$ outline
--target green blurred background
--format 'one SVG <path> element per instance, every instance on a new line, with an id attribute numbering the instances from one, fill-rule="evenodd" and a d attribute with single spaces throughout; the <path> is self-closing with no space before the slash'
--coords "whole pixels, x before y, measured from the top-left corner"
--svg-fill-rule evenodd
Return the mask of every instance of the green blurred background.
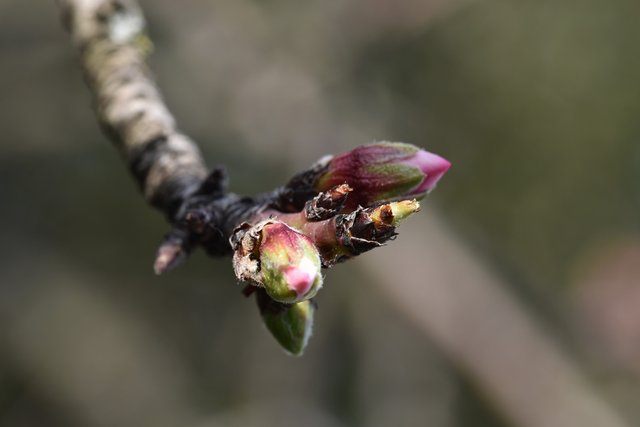
<path id="1" fill-rule="evenodd" d="M 453 166 L 418 215 L 402 226 L 399 239 L 386 248 L 328 271 L 311 343 L 303 358 L 287 357 L 263 328 L 253 300 L 242 298 L 228 259 L 212 260 L 198 253 L 181 269 L 159 278 L 150 269 L 157 246 L 168 225 L 144 203 L 116 150 L 99 131 L 76 53 L 61 26 L 55 2 L 0 0 L 0 415 L 0 426 L 425 426 L 436 427 L 535 426 L 548 427 L 640 425 L 640 121 L 640 4 L 637 0 L 475 1 L 453 0 L 230 0 L 142 1 L 155 49 L 149 63 L 182 130 L 199 143 L 209 164 L 226 164 L 234 191 L 251 194 L 271 189 L 324 154 L 341 152 L 374 139 L 412 142 L 452 160 Z"/>

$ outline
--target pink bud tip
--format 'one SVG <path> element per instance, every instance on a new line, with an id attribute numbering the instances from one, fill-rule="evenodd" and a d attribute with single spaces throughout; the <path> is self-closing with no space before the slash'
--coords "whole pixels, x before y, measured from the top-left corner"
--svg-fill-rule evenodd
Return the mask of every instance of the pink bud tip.
<path id="1" fill-rule="evenodd" d="M 442 157 L 424 150 L 420 150 L 409 160 L 405 162 L 407 164 L 419 167 L 426 176 L 423 182 L 415 189 L 410 193 L 415 194 L 429 192 L 434 189 L 437 183 L 448 170 L 451 166 L 450 162 Z"/>
<path id="2" fill-rule="evenodd" d="M 283 273 L 289 289 L 295 291 L 298 296 L 306 295 L 310 290 L 319 272 L 316 266 L 309 260 L 305 258 L 299 265 L 287 267 Z"/>

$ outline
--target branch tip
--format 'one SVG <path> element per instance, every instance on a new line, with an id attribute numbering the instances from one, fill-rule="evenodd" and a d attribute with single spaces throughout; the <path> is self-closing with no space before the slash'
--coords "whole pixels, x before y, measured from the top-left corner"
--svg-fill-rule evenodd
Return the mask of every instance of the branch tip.
<path id="1" fill-rule="evenodd" d="M 159 275 L 172 270 L 183 264 L 187 259 L 191 251 L 193 244 L 188 233 L 183 230 L 175 227 L 171 232 L 169 232 L 160 246 L 157 252 L 153 267 L 155 274 Z"/>

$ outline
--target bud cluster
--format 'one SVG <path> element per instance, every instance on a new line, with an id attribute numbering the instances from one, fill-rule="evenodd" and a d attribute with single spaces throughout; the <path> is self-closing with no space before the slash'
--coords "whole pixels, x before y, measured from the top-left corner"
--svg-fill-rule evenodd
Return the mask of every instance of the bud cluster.
<path id="1" fill-rule="evenodd" d="M 359 147 L 334 157 L 326 156 L 309 169 L 293 177 L 285 187 L 255 198 L 242 197 L 226 191 L 226 175 L 222 169 L 214 170 L 179 213 L 177 226 L 166 237 L 158 252 L 155 267 L 157 273 L 168 271 L 183 261 L 197 242 L 211 255 L 220 255 L 231 249 L 233 253 L 233 266 L 237 279 L 248 285 L 246 295 L 255 294 L 264 324 L 286 351 L 294 355 L 301 355 L 311 334 L 315 306 L 312 299 L 323 286 L 322 270 L 384 244 L 397 235 L 396 229 L 403 220 L 420 209 L 418 200 L 434 189 L 437 183 L 450 167 L 450 163 L 441 157 L 405 143 L 379 142 Z"/>

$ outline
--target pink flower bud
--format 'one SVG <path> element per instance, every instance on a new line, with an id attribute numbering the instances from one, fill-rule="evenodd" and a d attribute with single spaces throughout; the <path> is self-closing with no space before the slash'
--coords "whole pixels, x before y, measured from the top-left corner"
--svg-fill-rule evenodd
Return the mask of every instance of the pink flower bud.
<path id="1" fill-rule="evenodd" d="M 428 152 L 410 144 L 393 142 L 379 142 L 361 146 L 337 156 L 330 160 L 327 171 L 320 176 L 315 184 L 315 190 L 320 191 L 326 191 L 335 186 L 346 183 L 353 189 L 347 200 L 350 207 L 359 205 L 368 206 L 379 201 L 410 197 L 420 198 L 432 190 L 451 165 L 449 161 L 435 154 Z"/>
<path id="2" fill-rule="evenodd" d="M 290 304 L 312 298 L 322 286 L 321 263 L 319 253 L 311 239 L 283 223 L 275 220 L 266 220 L 253 226 L 246 225 L 244 230 L 240 230 L 242 234 L 234 245 L 234 268 L 238 278 L 264 288 L 268 295 L 275 301 Z"/>

